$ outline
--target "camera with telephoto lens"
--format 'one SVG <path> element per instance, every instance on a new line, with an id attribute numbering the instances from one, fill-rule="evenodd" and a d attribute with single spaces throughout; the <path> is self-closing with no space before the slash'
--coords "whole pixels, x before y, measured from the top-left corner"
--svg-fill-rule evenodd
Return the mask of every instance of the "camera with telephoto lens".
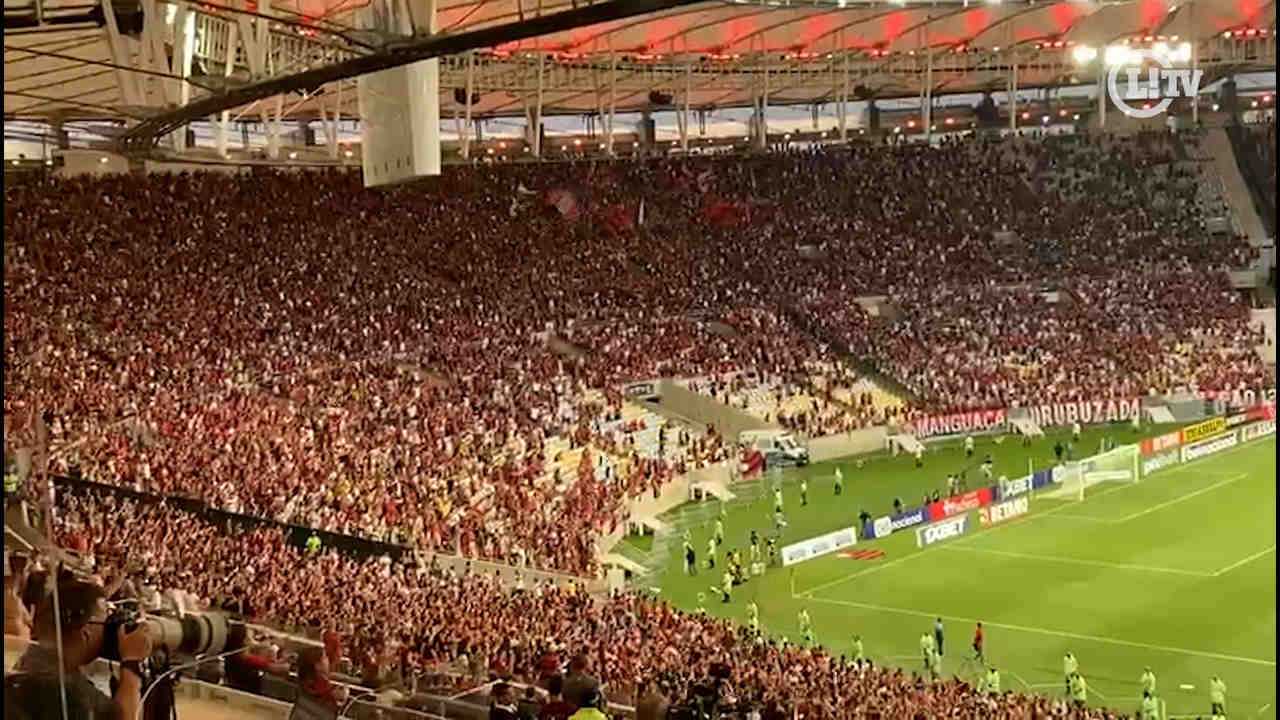
<path id="1" fill-rule="evenodd" d="M 148 614 L 144 617 L 135 605 L 117 605 L 112 608 L 104 624 L 102 658 L 115 661 L 120 661 L 119 629 L 123 627 L 126 633 L 132 633 L 142 624 L 148 627 L 153 647 L 166 649 L 170 656 L 180 654 L 193 656 L 214 655 L 244 647 L 247 637 L 247 627 L 242 623 L 231 621 L 226 615 L 216 612 L 186 613 L 176 618 L 161 614 Z"/>

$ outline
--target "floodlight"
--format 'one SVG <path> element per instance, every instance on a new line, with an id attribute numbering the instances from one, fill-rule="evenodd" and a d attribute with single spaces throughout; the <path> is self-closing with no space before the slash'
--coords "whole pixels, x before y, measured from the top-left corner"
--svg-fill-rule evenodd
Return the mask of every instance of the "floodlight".
<path id="1" fill-rule="evenodd" d="M 1108 67 L 1112 67 L 1129 64 L 1131 56 L 1130 49 L 1122 45 L 1113 45 L 1106 48 L 1104 58 L 1105 63 Z"/>
<path id="2" fill-rule="evenodd" d="M 1093 61 L 1097 56 L 1097 49 L 1087 45 L 1079 45 L 1073 48 L 1072 54 L 1074 59 L 1077 64 L 1084 65 Z"/>

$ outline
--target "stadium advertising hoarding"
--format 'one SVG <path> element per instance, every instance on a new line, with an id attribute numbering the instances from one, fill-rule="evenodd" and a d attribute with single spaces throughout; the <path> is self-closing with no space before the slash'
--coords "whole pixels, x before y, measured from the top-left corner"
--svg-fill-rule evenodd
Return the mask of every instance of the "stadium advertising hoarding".
<path id="1" fill-rule="evenodd" d="M 905 429 L 918 437 L 923 438 L 962 433 L 990 431 L 1001 428 L 1007 422 L 1007 409 L 984 410 L 923 417 L 906 424 Z"/>
<path id="2" fill-rule="evenodd" d="M 995 504 L 981 509 L 978 514 L 980 525 L 992 525 L 1029 512 L 1029 500 L 1026 496 Z"/>
<path id="3" fill-rule="evenodd" d="M 889 516 L 891 531 L 896 531 L 924 523 L 928 521 L 928 514 L 926 508 L 914 508 L 916 509 L 907 510 L 897 514 Z"/>
<path id="4" fill-rule="evenodd" d="M 874 520 L 872 528 L 873 532 L 871 537 L 878 538 L 888 536 L 893 532 L 892 521 L 888 516 L 883 516 Z"/>
<path id="5" fill-rule="evenodd" d="M 1180 453 L 1175 449 L 1159 453 L 1143 459 L 1141 466 L 1142 475 L 1146 476 L 1158 471 L 1180 463 Z"/>
<path id="6" fill-rule="evenodd" d="M 904 511 L 893 515 L 882 516 L 873 520 L 868 520 L 863 523 L 862 532 L 862 540 L 885 538 L 894 532 L 928 522 L 929 518 L 927 508 L 922 507 Z"/>
<path id="7" fill-rule="evenodd" d="M 854 527 L 847 528 L 786 546 L 782 550 L 782 559 L 784 567 L 852 546 L 857 542 L 857 533 Z"/>
<path id="8" fill-rule="evenodd" d="M 1137 397 L 1129 399 L 1086 400 L 1026 407 L 1032 421 L 1044 428 L 1075 423 L 1088 424 L 1123 421 L 1139 416 L 1141 409 L 1140 401 Z"/>
<path id="9" fill-rule="evenodd" d="M 1152 438 L 1142 440 L 1139 445 L 1141 455 L 1146 456 L 1150 456 L 1171 449 L 1175 449 L 1182 444 L 1181 433 L 1178 431 L 1168 433 Z"/>
<path id="10" fill-rule="evenodd" d="M 1185 427 L 1180 431 L 1182 444 L 1190 444 L 1218 434 L 1227 429 L 1227 420 L 1222 417 L 1216 417 Z"/>
<path id="11" fill-rule="evenodd" d="M 649 399 L 658 397 L 656 381 L 647 381 L 645 382 L 635 382 L 623 386 L 622 391 L 624 396 L 633 399 Z"/>
<path id="12" fill-rule="evenodd" d="M 915 530 L 917 546 L 922 548 L 941 541 L 957 537 L 966 533 L 970 528 L 969 516 L 965 514 Z"/>
<path id="13" fill-rule="evenodd" d="M 1237 432 L 1231 432 L 1214 438 L 1183 446 L 1181 450 L 1182 461 L 1186 462 L 1231 448 L 1239 444 L 1239 438 Z"/>
<path id="14" fill-rule="evenodd" d="M 998 499 L 1003 500 L 1027 493 L 1031 490 L 1033 481 L 1033 476 L 1026 476 L 1024 477 L 1007 481 L 998 486 Z"/>
<path id="15" fill-rule="evenodd" d="M 927 508 L 930 520 L 935 522 L 954 515 L 991 504 L 993 495 L 992 487 L 984 487 L 973 491 L 929 504 Z"/>
<path id="16" fill-rule="evenodd" d="M 1247 442 L 1274 434 L 1276 433 L 1276 420 L 1264 420 L 1264 421 L 1249 425 L 1241 429 L 1240 433 L 1242 442 Z"/>

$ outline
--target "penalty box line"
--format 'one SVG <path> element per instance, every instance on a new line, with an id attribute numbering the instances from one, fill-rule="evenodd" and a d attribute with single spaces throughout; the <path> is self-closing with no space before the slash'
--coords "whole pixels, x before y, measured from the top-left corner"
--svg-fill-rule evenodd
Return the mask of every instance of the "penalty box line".
<path id="1" fill-rule="evenodd" d="M 1099 499 L 1112 493 L 1130 488 L 1141 486 L 1142 482 L 1120 484 L 1104 489 L 1087 497 L 1082 502 L 1067 502 L 1044 511 L 1031 514 L 979 530 L 959 542 L 967 544 L 972 539 L 1034 519 L 1056 515 L 1062 511 L 1090 501 Z M 844 583 L 865 575 L 880 571 L 918 557 L 945 546 L 945 544 L 925 548 L 888 562 L 880 564 L 816 586 L 805 590 L 797 594 L 792 589 L 792 596 L 796 598 L 812 597 L 812 594 Z M 1179 474 L 1209 460 L 1218 460 L 1246 448 L 1253 448 L 1258 443 L 1252 442 L 1245 445 L 1240 445 L 1216 454 L 1193 460 L 1164 473 L 1166 477 Z M 1118 521 L 1101 518 L 1087 518 L 1102 523 L 1114 523 Z M 1086 516 L 1073 516 L 1068 514 L 1061 517 L 1076 519 L 1086 519 Z M 1225 570 L 1218 571 L 1218 575 L 1235 567 L 1230 567 Z M 1238 481 L 1239 477 L 1230 481 Z M 1265 555 L 1265 551 L 1257 556 Z M 949 543 L 953 546 L 958 543 Z"/>
<path id="2" fill-rule="evenodd" d="M 956 616 L 940 615 L 936 613 L 836 599 L 809 597 L 809 601 L 825 603 L 879 612 L 927 618 L 936 618 L 940 617 L 944 620 L 963 623 L 973 623 L 982 622 L 984 627 L 994 627 L 1019 632 L 1052 636 L 1082 641 L 1130 647 L 1141 649 L 1271 667 L 1275 667 L 1276 663 L 1272 661 L 1183 648 L 1171 647 L 1113 638 L 1041 628 Z"/>
<path id="3" fill-rule="evenodd" d="M 793 592 L 793 597 L 800 598 L 811 597 L 815 593 L 844 583 L 865 575 L 883 570 L 936 551 L 946 545 L 940 544 L 920 549 L 897 559 L 871 567 L 808 589 L 798 594 Z M 1065 503 L 1041 512 L 1028 514 L 999 524 L 980 529 L 969 536 L 971 538 L 982 536 L 1026 522 L 1034 518 L 1041 518 L 1052 515 L 1063 509 L 1074 507 L 1069 503 Z M 1105 489 L 1092 497 L 1098 498 L 1119 490 L 1131 487 L 1136 484 L 1127 484 Z"/>

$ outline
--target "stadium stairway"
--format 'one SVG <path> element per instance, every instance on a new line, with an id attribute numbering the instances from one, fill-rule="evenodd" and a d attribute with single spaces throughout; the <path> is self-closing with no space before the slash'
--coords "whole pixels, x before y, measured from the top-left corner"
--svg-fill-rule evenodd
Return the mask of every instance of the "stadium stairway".
<path id="1" fill-rule="evenodd" d="M 1257 212 L 1247 184 L 1237 163 L 1234 148 L 1224 128 L 1211 128 L 1205 139 L 1205 149 L 1216 167 L 1224 185 L 1227 204 L 1239 222 L 1241 230 L 1251 244 L 1256 246 L 1266 241 L 1267 235 L 1263 223 Z"/>

